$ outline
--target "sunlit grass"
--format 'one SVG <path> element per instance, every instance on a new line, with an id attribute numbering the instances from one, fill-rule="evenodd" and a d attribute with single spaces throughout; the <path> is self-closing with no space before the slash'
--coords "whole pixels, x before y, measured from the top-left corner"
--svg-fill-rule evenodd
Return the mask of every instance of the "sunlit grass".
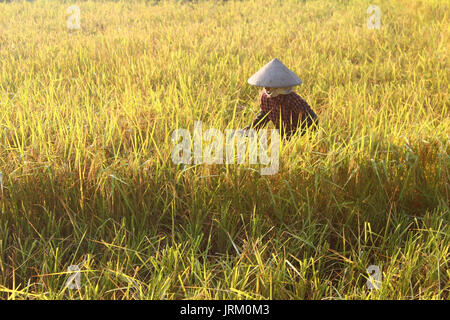
<path id="1" fill-rule="evenodd" d="M 0 3 L 0 163 L 1 181 L 0 206 L 0 299 L 448 299 L 450 287 L 449 250 L 449 171 L 448 4 L 444 1 L 264 1 L 191 2 L 75 2 L 45 1 Z M 203 128 L 236 129 L 248 125 L 258 111 L 258 89 L 247 85 L 247 78 L 276 56 L 304 80 L 297 91 L 320 117 L 320 130 L 281 145 L 279 173 L 262 177 L 255 165 L 207 165 L 178 167 L 171 162 L 172 132 L 179 127 L 193 131 L 194 120 L 203 121 Z M 379 265 L 383 273 L 381 290 L 369 290 L 366 286 L 368 265 Z M 67 267 L 81 263 L 81 290 L 66 290 Z M 66 29 L 67 7 L 75 3 L 81 8 L 81 31 Z M 366 26 L 368 5 L 377 4 L 381 11 L 381 29 L 369 30 Z"/>

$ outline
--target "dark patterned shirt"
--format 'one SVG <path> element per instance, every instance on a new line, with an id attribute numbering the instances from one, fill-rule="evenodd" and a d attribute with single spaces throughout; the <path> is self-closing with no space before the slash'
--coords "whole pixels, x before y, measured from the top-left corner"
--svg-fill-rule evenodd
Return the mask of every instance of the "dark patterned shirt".
<path id="1" fill-rule="evenodd" d="M 280 130 L 280 134 L 285 135 L 289 138 L 293 134 L 300 128 L 302 129 L 302 136 L 305 132 L 305 128 L 317 123 L 317 115 L 312 110 L 306 101 L 294 92 L 285 95 L 281 94 L 275 97 L 269 97 L 263 89 L 260 96 L 260 112 L 252 123 L 252 124 L 243 129 L 247 131 L 251 127 L 258 129 L 266 125 L 270 121 L 272 121 L 276 128 Z"/>

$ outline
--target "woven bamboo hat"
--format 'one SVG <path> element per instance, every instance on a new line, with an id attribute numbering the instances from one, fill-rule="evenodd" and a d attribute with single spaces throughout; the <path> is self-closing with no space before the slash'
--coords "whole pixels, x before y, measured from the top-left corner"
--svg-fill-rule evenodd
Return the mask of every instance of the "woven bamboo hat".
<path id="1" fill-rule="evenodd" d="M 275 58 L 264 66 L 247 80 L 249 84 L 261 87 L 279 88 L 296 86 L 301 84 L 302 82 L 300 78 L 280 61 L 276 58 Z"/>

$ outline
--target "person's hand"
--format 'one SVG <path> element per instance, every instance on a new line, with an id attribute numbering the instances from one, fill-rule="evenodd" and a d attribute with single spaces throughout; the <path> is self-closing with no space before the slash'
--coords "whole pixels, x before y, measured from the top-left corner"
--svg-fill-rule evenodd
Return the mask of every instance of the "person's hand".
<path id="1" fill-rule="evenodd" d="M 234 136 L 240 137 L 245 136 L 243 137 L 247 137 L 247 130 L 245 129 L 239 129 L 241 130 L 236 130 L 232 133 L 231 137 L 234 138 Z"/>
<path id="2" fill-rule="evenodd" d="M 248 129 L 247 129 L 243 128 L 245 129 L 241 129 L 236 132 L 246 137 L 248 136 Z"/>
<path id="3" fill-rule="evenodd" d="M 242 137 L 242 136 L 247 137 L 253 138 L 254 136 L 254 130 L 250 130 L 247 128 L 242 129 L 238 130 L 234 133 L 236 134 Z"/>

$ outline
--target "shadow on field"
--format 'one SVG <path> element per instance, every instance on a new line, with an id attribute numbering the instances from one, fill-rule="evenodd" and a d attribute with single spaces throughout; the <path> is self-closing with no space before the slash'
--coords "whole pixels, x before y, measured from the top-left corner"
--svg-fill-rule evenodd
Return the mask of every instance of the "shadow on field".
<path id="1" fill-rule="evenodd" d="M 390 160 L 364 159 L 358 160 L 346 158 L 331 169 L 318 165 L 308 170 L 289 170 L 282 168 L 278 174 L 271 176 L 260 176 L 257 172 L 240 167 L 211 166 L 205 178 L 193 171 L 181 172 L 173 165 L 157 169 L 151 166 L 134 170 L 117 168 L 113 175 L 94 167 L 87 161 L 80 172 L 70 172 L 66 166 L 53 167 L 28 165 L 10 175 L 4 173 L 3 184 L 0 250 L 1 254 L 0 283 L 8 287 L 13 286 L 13 281 L 26 283 L 26 279 L 33 279 L 45 286 L 57 286 L 58 281 L 41 275 L 64 271 L 68 265 L 80 262 L 86 254 L 92 255 L 99 265 L 104 267 L 112 263 L 124 263 L 124 269 L 159 256 L 159 252 L 173 248 L 204 262 L 216 263 L 217 259 L 229 256 L 254 258 L 254 252 L 259 252 L 263 260 L 276 253 L 299 258 L 325 256 L 337 251 L 344 255 L 364 249 L 375 257 L 386 256 L 388 248 L 402 245 L 413 227 L 415 219 L 431 219 L 430 212 L 438 219 L 449 219 L 449 212 L 445 204 L 448 193 L 448 167 L 437 146 L 421 146 L 414 151 L 405 151 L 404 146 L 391 146 Z M 147 279 L 154 267 L 139 267 L 137 273 L 141 279 Z M 326 270 L 330 274 L 344 270 L 338 263 Z"/>

